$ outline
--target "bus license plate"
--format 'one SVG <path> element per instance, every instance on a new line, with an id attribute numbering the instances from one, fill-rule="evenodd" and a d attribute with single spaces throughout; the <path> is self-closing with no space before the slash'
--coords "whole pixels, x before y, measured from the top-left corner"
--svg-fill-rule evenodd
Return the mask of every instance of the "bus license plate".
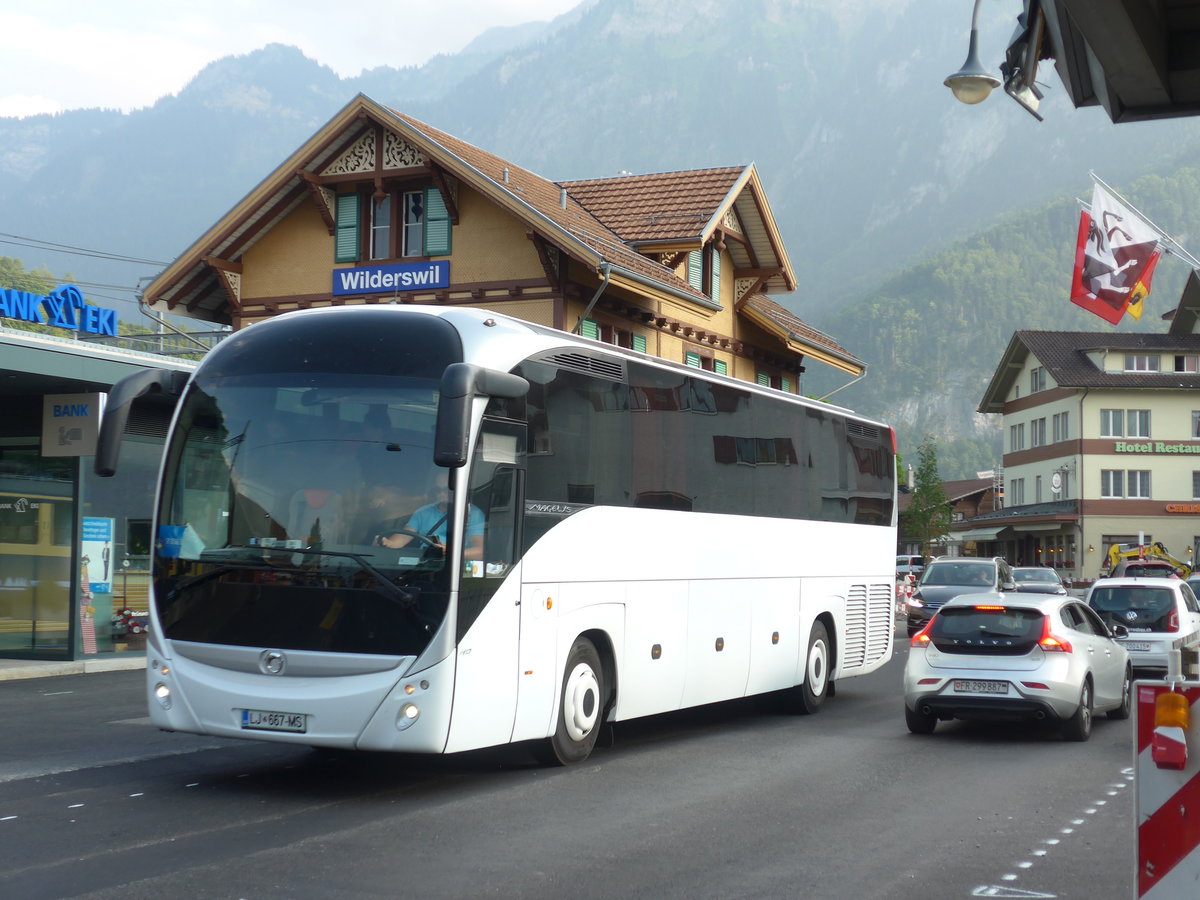
<path id="1" fill-rule="evenodd" d="M 955 692 L 967 693 L 1007 694 L 1008 690 L 1008 683 L 1003 681 L 979 680 L 964 680 L 960 679 L 954 681 Z"/>
<path id="2" fill-rule="evenodd" d="M 274 711 L 243 709 L 241 728 L 248 730 L 260 730 L 305 733 L 307 729 L 307 714 L 290 713 Z"/>

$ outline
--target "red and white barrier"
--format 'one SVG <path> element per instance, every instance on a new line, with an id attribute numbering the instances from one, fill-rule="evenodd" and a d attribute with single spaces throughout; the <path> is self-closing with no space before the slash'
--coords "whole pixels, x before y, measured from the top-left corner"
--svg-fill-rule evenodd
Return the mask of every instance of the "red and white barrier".
<path id="1" fill-rule="evenodd" d="M 1139 682 L 1135 686 L 1135 725 L 1136 735 L 1135 763 L 1137 842 L 1136 897 L 1151 900 L 1177 900 L 1200 897 L 1200 705 L 1200 686 L 1186 681 L 1181 689 L 1189 708 L 1187 728 L 1155 722 L 1157 696 L 1170 690 L 1166 682 Z M 1177 744 L 1181 741 L 1186 745 L 1182 757 Z"/>

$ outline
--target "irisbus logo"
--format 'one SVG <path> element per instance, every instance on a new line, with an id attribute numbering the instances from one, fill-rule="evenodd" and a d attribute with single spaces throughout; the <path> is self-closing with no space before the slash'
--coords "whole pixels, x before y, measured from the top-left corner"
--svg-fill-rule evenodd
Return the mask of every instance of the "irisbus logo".
<path id="1" fill-rule="evenodd" d="M 449 287 L 449 260 L 444 261 L 368 266 L 334 270 L 332 292 L 334 296 L 376 293 L 408 292 Z"/>

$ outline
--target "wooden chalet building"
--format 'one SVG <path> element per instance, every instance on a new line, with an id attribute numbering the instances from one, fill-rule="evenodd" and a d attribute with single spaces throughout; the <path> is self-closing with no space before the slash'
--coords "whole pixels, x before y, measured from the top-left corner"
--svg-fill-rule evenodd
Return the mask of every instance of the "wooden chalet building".
<path id="1" fill-rule="evenodd" d="M 754 165 L 555 183 L 359 94 L 146 287 L 144 298 L 150 308 L 241 328 L 290 310 L 336 305 L 389 303 L 472 305 L 795 393 L 807 362 L 818 361 L 856 378 L 866 367 L 832 339 L 799 320 L 767 296 L 796 289 L 796 280 Z"/>

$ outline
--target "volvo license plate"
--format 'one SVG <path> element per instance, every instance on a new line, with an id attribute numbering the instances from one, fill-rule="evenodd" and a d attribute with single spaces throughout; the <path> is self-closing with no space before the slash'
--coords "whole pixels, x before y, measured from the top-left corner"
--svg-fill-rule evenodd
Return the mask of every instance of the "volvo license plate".
<path id="1" fill-rule="evenodd" d="M 1008 683 L 1004 681 L 956 679 L 954 683 L 954 691 L 961 693 L 1007 694 L 1008 690 Z"/>
<path id="2" fill-rule="evenodd" d="M 246 730 L 257 730 L 305 733 L 307 729 L 307 718 L 306 714 L 262 710 L 244 709 L 242 713 L 241 727 Z"/>

